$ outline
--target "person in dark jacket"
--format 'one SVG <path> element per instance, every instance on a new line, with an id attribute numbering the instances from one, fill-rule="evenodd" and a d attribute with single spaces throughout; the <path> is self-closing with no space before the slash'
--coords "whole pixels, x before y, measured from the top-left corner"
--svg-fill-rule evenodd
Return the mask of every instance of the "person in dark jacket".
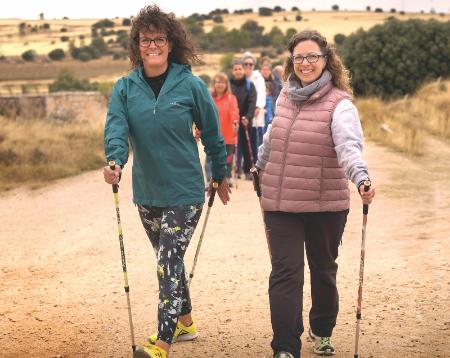
<path id="1" fill-rule="evenodd" d="M 201 139 L 207 154 L 211 159 L 213 180 L 220 183 L 217 192 L 224 205 L 229 201 L 229 188 L 225 177 L 226 165 L 226 152 L 224 140 L 220 132 L 217 110 L 209 92 L 202 80 L 192 74 L 189 63 L 198 60 L 186 32 L 173 14 L 162 13 L 157 5 L 144 7 L 133 20 L 130 35 L 129 55 L 133 69 L 130 74 L 118 80 L 113 89 L 106 120 L 104 141 L 107 160 L 116 162 L 115 170 L 104 167 L 104 179 L 109 184 L 118 184 L 122 170 L 128 159 L 128 139 L 133 146 L 133 200 L 137 207 L 142 223 L 157 256 L 157 274 L 159 285 L 158 324 L 157 334 L 150 336 L 144 346 L 135 352 L 134 358 L 166 358 L 172 342 L 193 339 L 199 335 L 191 316 L 191 303 L 183 258 L 201 214 L 204 201 L 204 181 L 197 147 L 192 128 L 194 123 L 201 131 Z"/>
<path id="2" fill-rule="evenodd" d="M 257 154 L 253 152 L 251 144 L 252 136 L 252 122 L 256 107 L 256 97 L 257 99 L 256 89 L 253 83 L 245 77 L 243 61 L 239 60 L 234 60 L 231 65 L 232 79 L 230 80 L 232 93 L 236 96 L 238 103 L 240 119 L 238 134 L 238 142 L 237 169 L 240 169 L 241 160 L 240 157 L 244 159 L 243 172 L 245 173 L 246 179 L 251 180 L 250 170 L 253 165 L 253 160 Z"/>

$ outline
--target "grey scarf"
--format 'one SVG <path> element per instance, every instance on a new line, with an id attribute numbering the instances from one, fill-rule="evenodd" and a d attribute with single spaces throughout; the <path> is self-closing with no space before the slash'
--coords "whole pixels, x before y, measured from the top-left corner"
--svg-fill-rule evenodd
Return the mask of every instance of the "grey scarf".
<path id="1" fill-rule="evenodd" d="M 287 85 L 287 90 L 288 98 L 293 102 L 297 104 L 301 104 L 307 101 L 309 97 L 322 88 L 332 79 L 331 73 L 327 69 L 322 73 L 321 77 L 314 82 L 304 87 L 302 87 L 300 82 L 294 74 L 289 77 Z"/>

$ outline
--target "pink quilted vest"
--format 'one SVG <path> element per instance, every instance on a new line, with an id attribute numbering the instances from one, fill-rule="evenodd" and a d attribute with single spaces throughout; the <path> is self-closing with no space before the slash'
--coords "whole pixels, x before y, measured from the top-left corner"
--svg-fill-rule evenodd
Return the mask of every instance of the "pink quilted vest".
<path id="1" fill-rule="evenodd" d="M 350 99 L 349 95 L 345 92 L 336 88 L 330 82 L 321 89 L 312 95 L 309 100 L 301 105 L 297 105 L 288 99 L 286 89 L 280 93 L 272 126 L 269 159 L 265 169 L 261 184 L 262 190 L 262 208 L 266 211 L 301 212 L 310 212 L 341 211 L 349 208 L 349 196 L 348 182 L 344 172 L 338 163 L 331 132 L 332 115 L 338 103 L 344 99 Z"/>

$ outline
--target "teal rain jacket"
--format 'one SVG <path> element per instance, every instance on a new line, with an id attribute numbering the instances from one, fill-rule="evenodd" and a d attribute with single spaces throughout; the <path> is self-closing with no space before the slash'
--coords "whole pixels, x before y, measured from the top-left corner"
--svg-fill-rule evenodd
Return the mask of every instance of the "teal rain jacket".
<path id="1" fill-rule="evenodd" d="M 212 158 L 213 179 L 222 180 L 226 170 L 226 150 L 219 123 L 217 110 L 209 92 L 201 79 L 193 75 L 189 66 L 171 63 L 167 77 L 157 99 L 143 76 L 141 68 L 135 69 L 127 76 L 118 80 L 113 89 L 107 114 L 104 137 L 105 153 L 108 161 L 115 160 L 117 164 L 124 166 L 128 159 L 128 138 L 133 148 L 133 166 L 132 175 L 134 203 L 160 207 L 182 206 L 204 202 L 204 181 L 196 142 L 193 135 L 193 122 L 201 131 L 201 140 L 207 155 Z"/>

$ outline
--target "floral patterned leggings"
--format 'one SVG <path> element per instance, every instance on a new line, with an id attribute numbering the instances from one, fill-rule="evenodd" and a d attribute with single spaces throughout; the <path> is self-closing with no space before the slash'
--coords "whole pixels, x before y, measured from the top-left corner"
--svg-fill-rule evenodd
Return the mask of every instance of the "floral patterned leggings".
<path id="1" fill-rule="evenodd" d="M 138 204 L 138 209 L 141 221 L 157 256 L 157 273 L 159 284 L 158 327 L 158 339 L 170 344 L 174 333 L 179 316 L 188 314 L 192 310 L 186 273 L 183 259 L 191 238 L 201 215 L 203 204 L 199 204 L 176 207 L 161 208 Z"/>

